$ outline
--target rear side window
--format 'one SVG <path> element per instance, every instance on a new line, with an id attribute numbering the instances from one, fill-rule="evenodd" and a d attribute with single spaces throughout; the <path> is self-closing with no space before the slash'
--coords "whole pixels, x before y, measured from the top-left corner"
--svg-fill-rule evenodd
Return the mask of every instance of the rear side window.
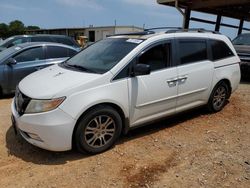
<path id="1" fill-rule="evenodd" d="M 74 46 L 74 44 L 70 39 L 66 38 L 61 38 L 57 37 L 59 38 L 56 37 L 52 39 L 55 41 L 55 42 L 65 44 L 70 46 Z"/>
<path id="2" fill-rule="evenodd" d="M 181 65 L 191 63 L 202 61 L 208 59 L 207 51 L 207 47 L 206 40 L 179 40 L 179 45 L 180 61 Z"/>
<path id="3" fill-rule="evenodd" d="M 47 49 L 46 58 L 49 59 L 59 58 L 70 57 L 76 54 L 76 51 L 74 54 L 74 51 L 70 49 L 62 47 L 56 46 L 47 46 Z"/>
<path id="4" fill-rule="evenodd" d="M 37 37 L 32 37 L 31 40 L 31 42 L 53 42 L 49 37 L 43 36 L 35 36 Z"/>
<path id="5" fill-rule="evenodd" d="M 43 48 L 41 47 L 34 47 L 36 48 L 32 48 L 24 51 L 15 56 L 14 55 L 14 59 L 18 62 L 23 62 L 34 61 L 41 60 L 45 59 L 44 54 Z"/>
<path id="6" fill-rule="evenodd" d="M 229 48 L 227 44 L 222 41 L 214 40 L 210 40 L 210 43 L 212 51 L 212 60 L 217 60 L 226 58 L 230 57 L 234 55 L 230 48 Z"/>

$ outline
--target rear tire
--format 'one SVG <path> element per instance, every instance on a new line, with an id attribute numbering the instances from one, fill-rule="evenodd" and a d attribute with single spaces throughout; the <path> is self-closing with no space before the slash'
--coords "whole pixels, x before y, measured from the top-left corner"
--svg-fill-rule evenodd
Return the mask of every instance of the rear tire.
<path id="1" fill-rule="evenodd" d="M 122 121 L 120 116 L 118 112 L 110 106 L 102 105 L 103 106 L 98 106 L 92 109 L 88 112 L 82 117 L 77 125 L 76 131 L 74 136 L 74 140 L 76 148 L 79 152 L 84 153 L 88 153 L 95 154 L 103 152 L 113 146 L 116 141 L 119 137 L 121 133 L 122 129 Z"/>
<path id="2" fill-rule="evenodd" d="M 224 107 L 230 95 L 229 88 L 229 87 L 225 82 L 221 82 L 216 85 L 211 94 L 209 101 L 207 105 L 209 111 L 212 112 L 217 112 L 221 111 Z"/>

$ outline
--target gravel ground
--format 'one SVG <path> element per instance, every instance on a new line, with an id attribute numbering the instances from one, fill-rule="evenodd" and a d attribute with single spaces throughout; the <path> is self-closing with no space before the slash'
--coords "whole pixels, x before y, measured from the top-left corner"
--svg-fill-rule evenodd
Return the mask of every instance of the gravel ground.
<path id="1" fill-rule="evenodd" d="M 11 115 L 10 108 L 11 99 L 0 99 L 0 187 L 49 187 L 53 188 L 58 187 L 144 187 L 242 187 L 250 187 L 250 82 L 247 83 L 242 83 L 236 93 L 233 94 L 223 111 L 216 114 L 209 114 L 203 109 L 197 109 L 142 128 L 136 129 L 120 139 L 117 145 L 108 151 L 99 155 L 91 156 L 79 154 L 73 151 L 58 153 L 46 151 L 35 147 L 27 143 L 19 136 L 15 136 L 11 126 L 10 115 Z"/>

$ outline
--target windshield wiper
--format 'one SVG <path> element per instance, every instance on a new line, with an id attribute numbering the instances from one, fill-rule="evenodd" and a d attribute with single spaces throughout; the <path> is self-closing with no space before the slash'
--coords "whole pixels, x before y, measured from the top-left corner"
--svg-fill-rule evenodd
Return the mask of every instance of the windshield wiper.
<path id="1" fill-rule="evenodd" d="M 97 72 L 91 69 L 78 65 L 73 65 L 69 64 L 66 62 L 62 63 L 65 65 L 63 66 L 70 67 L 86 72 L 95 73 L 97 73 Z"/>

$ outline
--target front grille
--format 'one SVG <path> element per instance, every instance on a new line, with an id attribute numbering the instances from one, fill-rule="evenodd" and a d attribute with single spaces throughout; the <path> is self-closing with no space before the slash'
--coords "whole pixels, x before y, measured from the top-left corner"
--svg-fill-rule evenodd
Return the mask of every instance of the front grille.
<path id="1" fill-rule="evenodd" d="M 15 96 L 15 106 L 17 111 L 20 116 L 23 115 L 31 99 L 23 94 L 19 89 L 17 86 Z"/>

